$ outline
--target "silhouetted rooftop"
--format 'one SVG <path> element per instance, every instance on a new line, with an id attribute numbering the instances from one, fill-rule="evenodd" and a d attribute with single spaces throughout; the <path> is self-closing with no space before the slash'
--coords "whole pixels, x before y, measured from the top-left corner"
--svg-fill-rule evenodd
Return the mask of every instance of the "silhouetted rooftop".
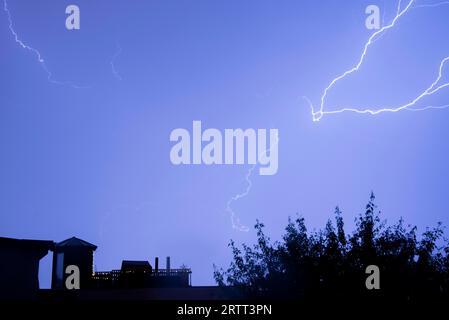
<path id="1" fill-rule="evenodd" d="M 38 249 L 51 250 L 55 244 L 53 241 L 43 240 L 39 240 L 19 239 L 3 237 L 0 237 L 0 246 L 17 247 L 23 247 L 34 248 Z"/>
<path id="2" fill-rule="evenodd" d="M 55 246 L 56 248 L 65 247 L 88 247 L 93 249 L 94 251 L 98 247 L 88 242 L 78 238 L 74 237 L 72 237 L 56 244 Z"/>
<path id="3" fill-rule="evenodd" d="M 151 266 L 148 261 L 136 261 L 128 260 L 124 260 L 123 259 L 121 268 L 122 270 L 129 269 L 137 268 L 142 269 L 151 269 Z"/>

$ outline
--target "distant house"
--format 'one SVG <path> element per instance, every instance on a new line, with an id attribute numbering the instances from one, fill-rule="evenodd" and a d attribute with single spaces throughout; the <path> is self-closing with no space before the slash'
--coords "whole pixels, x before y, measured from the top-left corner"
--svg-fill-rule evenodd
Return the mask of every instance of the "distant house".
<path id="1" fill-rule="evenodd" d="M 152 272 L 152 267 L 148 261 L 129 261 L 126 260 L 122 261 L 120 279 L 121 287 L 126 288 L 141 288 L 149 286 Z"/>
<path id="2" fill-rule="evenodd" d="M 53 249 L 54 245 L 53 241 L 30 240 L 16 239 L 0 237 L 0 299 L 32 299 L 36 297 L 39 287 L 39 281 L 38 277 L 39 271 L 39 263 L 40 259 L 47 255 L 48 251 Z"/>
<path id="3" fill-rule="evenodd" d="M 166 262 L 166 269 L 159 269 L 159 260 L 156 256 L 155 261 L 155 268 L 153 268 L 148 261 L 132 261 L 126 260 L 122 261 L 121 269 L 107 272 L 95 272 L 93 279 L 93 284 L 96 289 L 118 289 L 149 288 L 185 288 L 191 286 L 191 270 L 187 268 L 177 269 L 171 269 L 170 264 L 170 257 L 167 257 Z"/>

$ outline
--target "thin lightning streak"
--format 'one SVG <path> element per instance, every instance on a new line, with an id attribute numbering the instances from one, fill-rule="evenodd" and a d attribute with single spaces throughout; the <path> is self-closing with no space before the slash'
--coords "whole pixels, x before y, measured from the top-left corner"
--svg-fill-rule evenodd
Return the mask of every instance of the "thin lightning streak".
<path id="1" fill-rule="evenodd" d="M 372 44 L 373 44 L 383 38 L 383 37 L 385 33 L 381 33 L 383 34 L 380 34 L 377 38 L 373 39 Z M 382 26 L 385 25 L 385 18 L 387 10 L 383 10 L 382 21 Z M 399 12 L 400 6 L 401 0 L 400 2 L 399 0 L 398 9 L 397 9 Z M 385 1 L 384 3 L 384 8 L 385 6 Z"/>
<path id="2" fill-rule="evenodd" d="M 230 214 L 232 226 L 236 230 L 244 232 L 249 232 L 249 227 L 242 225 L 234 210 L 232 209 L 231 204 L 236 201 L 247 196 L 250 192 L 252 188 L 253 184 L 250 178 L 257 166 L 257 164 L 253 164 L 248 170 L 245 176 L 245 179 L 247 186 L 244 192 L 235 195 L 230 198 L 227 203 L 226 207 L 226 211 Z M 279 137 L 277 134 L 275 144 L 261 153 L 261 155 L 265 155 L 270 152 L 271 148 L 279 143 Z"/>
<path id="3" fill-rule="evenodd" d="M 331 81 L 331 82 L 325 89 L 321 97 L 321 102 L 319 110 L 316 111 L 311 101 L 307 97 L 303 97 L 308 103 L 311 110 L 313 121 L 318 121 L 326 114 L 336 114 L 346 112 L 353 112 L 361 114 L 367 114 L 376 115 L 385 112 L 397 112 L 404 109 L 409 109 L 424 97 L 431 95 L 449 86 L 449 83 L 444 83 L 438 86 L 437 85 L 442 76 L 442 70 L 444 66 L 449 59 L 449 57 L 444 58 L 440 63 L 438 78 L 423 92 L 417 96 L 414 100 L 403 105 L 395 107 L 385 108 L 374 110 L 368 108 L 364 109 L 352 108 L 343 108 L 338 110 L 328 111 L 324 111 L 324 108 L 327 95 L 330 89 L 339 81 L 351 74 L 359 70 L 364 61 L 366 55 L 370 46 L 389 29 L 393 28 L 397 22 L 409 9 L 426 6 L 438 6 L 446 4 L 449 4 L 449 1 L 442 2 L 431 5 L 427 5 L 411 6 L 414 4 L 414 0 L 410 0 L 405 8 L 401 9 L 402 5 L 401 0 L 398 1 L 397 12 L 395 17 L 390 24 L 383 27 L 371 35 L 365 45 L 360 58 L 356 66 L 346 71 L 342 74 Z M 443 109 L 448 106 L 433 107 L 429 107 L 413 108 L 413 111 L 418 111 L 430 109 Z"/>
<path id="4" fill-rule="evenodd" d="M 116 53 L 113 56 L 110 62 L 111 67 L 112 71 L 113 74 L 116 79 L 121 81 L 122 79 L 121 75 L 118 72 L 115 67 L 115 66 L 114 62 L 117 57 L 122 53 L 122 49 L 118 41 L 117 41 L 116 45 L 117 49 Z"/>
<path id="5" fill-rule="evenodd" d="M 256 167 L 256 165 L 252 165 L 245 176 L 245 180 L 247 184 L 246 190 L 243 193 L 237 194 L 230 198 L 227 203 L 226 207 L 226 211 L 230 213 L 231 219 L 232 227 L 239 231 L 246 232 L 250 231 L 248 227 L 241 224 L 239 219 L 236 215 L 234 211 L 231 206 L 232 203 L 242 198 L 247 196 L 249 194 L 252 187 L 252 182 L 250 179 L 251 176 Z"/>
<path id="6" fill-rule="evenodd" d="M 433 8 L 438 7 L 444 5 L 448 5 L 449 3 L 449 1 L 442 1 L 442 2 L 430 4 L 429 2 L 429 4 L 425 4 L 417 5 L 413 6 L 413 8 Z"/>
<path id="7" fill-rule="evenodd" d="M 412 111 L 422 111 L 430 109 L 444 109 L 449 108 L 449 105 L 444 105 L 442 106 L 430 106 L 414 108 L 408 108 L 405 110 Z"/>
<path id="8" fill-rule="evenodd" d="M 8 7 L 7 0 L 3 0 L 3 4 L 4 4 L 3 8 L 6 14 L 8 19 L 9 25 L 8 27 L 15 40 L 15 42 L 19 44 L 23 49 L 30 51 L 36 56 L 39 63 L 47 75 L 47 78 L 50 83 L 60 85 L 67 85 L 73 88 L 77 89 L 90 88 L 86 86 L 81 86 L 74 84 L 71 82 L 63 82 L 52 79 L 52 74 L 48 68 L 40 52 L 36 49 L 28 45 L 21 40 L 18 35 L 13 26 L 14 25 L 11 13 Z"/>
<path id="9" fill-rule="evenodd" d="M 399 0 L 398 3 L 396 15 L 399 15 L 401 7 L 402 1 L 403 0 Z"/>

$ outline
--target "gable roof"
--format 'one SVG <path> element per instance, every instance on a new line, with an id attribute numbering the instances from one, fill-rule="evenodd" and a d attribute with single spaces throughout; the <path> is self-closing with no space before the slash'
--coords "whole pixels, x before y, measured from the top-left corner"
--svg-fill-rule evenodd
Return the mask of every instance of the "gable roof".
<path id="1" fill-rule="evenodd" d="M 88 242 L 81 239 L 74 237 L 72 237 L 56 244 L 55 246 L 56 248 L 71 247 L 85 247 L 93 249 L 91 250 L 96 250 L 97 246 L 94 245 Z"/>

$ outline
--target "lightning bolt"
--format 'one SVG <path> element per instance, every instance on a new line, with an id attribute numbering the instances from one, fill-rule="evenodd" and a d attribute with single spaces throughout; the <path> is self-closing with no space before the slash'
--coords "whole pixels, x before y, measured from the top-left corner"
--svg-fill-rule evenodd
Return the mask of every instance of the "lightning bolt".
<path id="1" fill-rule="evenodd" d="M 430 106 L 414 108 L 410 109 L 406 109 L 406 110 L 411 111 L 422 111 L 430 109 L 444 109 L 449 108 L 449 105 L 445 105 L 441 106 Z"/>
<path id="2" fill-rule="evenodd" d="M 363 109 L 350 107 L 346 107 L 330 111 L 325 111 L 325 104 L 328 92 L 336 85 L 336 83 L 345 78 L 349 75 L 359 70 L 363 63 L 370 47 L 377 40 L 387 31 L 395 26 L 398 20 L 408 12 L 411 8 L 428 7 L 434 7 L 449 4 L 449 1 L 447 1 L 431 4 L 414 5 L 414 0 L 410 0 L 407 5 L 402 9 L 401 0 L 398 3 L 396 15 L 391 23 L 381 28 L 370 36 L 368 40 L 365 44 L 361 55 L 356 65 L 332 80 L 329 85 L 325 88 L 321 97 L 321 103 L 317 112 L 310 99 L 303 97 L 310 106 L 313 121 L 320 121 L 324 115 L 336 114 L 346 112 L 352 112 L 360 114 L 366 114 L 375 115 L 386 112 L 397 112 L 405 109 L 415 111 L 421 111 L 431 109 L 444 109 L 449 107 L 449 106 L 429 106 L 412 108 L 423 98 L 429 96 L 449 86 L 449 82 L 438 85 L 442 76 L 442 71 L 446 63 L 449 59 L 449 56 L 440 61 L 438 76 L 423 92 L 419 94 L 411 101 L 399 106 L 371 109 L 373 108 L 365 108 Z"/>
<path id="3" fill-rule="evenodd" d="M 123 79 L 116 69 L 115 66 L 114 62 L 117 57 L 121 55 L 122 49 L 118 41 L 116 43 L 117 50 L 116 52 L 111 59 L 110 63 L 112 71 L 113 74 L 116 79 L 120 81 Z"/>
<path id="4" fill-rule="evenodd" d="M 443 2 L 425 4 L 417 5 L 413 6 L 413 8 L 433 8 L 438 7 L 444 5 L 448 5 L 449 3 L 449 1 L 441 1 Z"/>
<path id="5" fill-rule="evenodd" d="M 397 17 L 400 13 L 401 8 L 402 4 L 402 0 L 399 0 L 398 2 L 396 15 Z"/>
<path id="6" fill-rule="evenodd" d="M 256 165 L 252 165 L 249 169 L 245 176 L 245 180 L 247 184 L 246 190 L 242 193 L 237 194 L 231 197 L 228 201 L 226 207 L 226 211 L 230 214 L 232 226 L 235 229 L 239 231 L 248 232 L 249 228 L 248 227 L 241 224 L 239 219 L 234 211 L 231 206 L 232 203 L 242 198 L 247 196 L 249 194 L 252 187 L 252 182 L 250 179 L 251 176 L 256 167 Z"/>
<path id="7" fill-rule="evenodd" d="M 89 88 L 89 86 L 80 86 L 75 84 L 71 82 L 65 82 L 54 80 L 52 74 L 48 68 L 40 52 L 35 48 L 28 45 L 21 40 L 14 28 L 14 25 L 11 13 L 8 6 L 7 0 L 3 0 L 3 8 L 7 16 L 9 24 L 9 29 L 14 38 L 16 43 L 19 44 L 22 48 L 31 52 L 35 55 L 40 65 L 47 75 L 47 78 L 50 83 L 60 85 L 66 85 L 76 89 L 80 89 Z"/>
<path id="8" fill-rule="evenodd" d="M 231 206 L 232 203 L 247 196 L 250 192 L 252 188 L 253 184 L 251 180 L 253 173 L 257 166 L 257 164 L 253 164 L 248 170 L 245 176 L 246 188 L 244 192 L 236 194 L 229 199 L 226 206 L 226 210 L 230 215 L 232 227 L 238 231 L 244 232 L 248 232 L 249 228 L 241 223 L 240 220 Z M 276 136 L 276 141 L 273 146 L 271 146 L 264 151 L 259 154 L 265 155 L 269 152 L 272 147 L 276 146 L 279 142 L 279 135 Z"/>

